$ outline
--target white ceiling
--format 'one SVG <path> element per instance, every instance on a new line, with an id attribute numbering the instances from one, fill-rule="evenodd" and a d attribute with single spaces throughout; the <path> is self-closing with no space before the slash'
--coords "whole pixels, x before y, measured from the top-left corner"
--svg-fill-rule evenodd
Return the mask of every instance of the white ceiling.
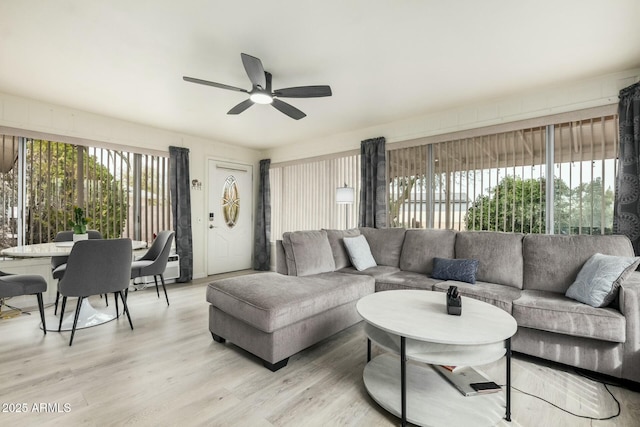
<path id="1" fill-rule="evenodd" d="M 98 1 L 74 0 L 21 0 L 0 2 L 0 91 L 73 108 L 253 148 L 262 149 L 354 130 L 492 98 L 640 67 L 640 3 L 636 0 L 481 0 L 351 0 L 347 1 L 277 0 L 264 1 L 166 0 L 120 0 Z M 229 109 L 246 98 L 246 94 L 183 82 L 183 75 L 251 89 L 240 58 L 241 52 L 256 56 L 273 75 L 273 88 L 325 84 L 332 86 L 333 97 L 310 99 L 284 99 L 308 115 L 296 122 L 269 106 L 256 105 L 236 117 L 225 114 Z"/>

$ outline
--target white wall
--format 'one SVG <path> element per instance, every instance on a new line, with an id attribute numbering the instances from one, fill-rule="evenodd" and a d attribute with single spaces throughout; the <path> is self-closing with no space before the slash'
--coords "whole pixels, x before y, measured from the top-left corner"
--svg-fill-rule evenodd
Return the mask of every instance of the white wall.
<path id="1" fill-rule="evenodd" d="M 90 140 L 129 147 L 167 152 L 169 145 L 190 148 L 190 179 L 198 179 L 204 183 L 201 191 L 192 191 L 192 222 L 194 261 L 194 278 L 206 277 L 206 257 L 207 253 L 205 221 L 207 206 L 207 160 L 211 158 L 228 161 L 250 164 L 254 166 L 254 177 L 262 157 L 259 151 L 230 145 L 185 134 L 178 133 L 134 123 L 7 94 L 0 92 L 0 126 L 2 126 Z M 258 184 L 254 179 L 254 189 Z"/>
<path id="2" fill-rule="evenodd" d="M 385 136 L 387 144 L 419 138 L 551 115 L 617 103 L 619 90 L 640 80 L 640 69 L 635 69 L 568 84 L 525 93 L 515 94 L 511 97 L 491 100 L 394 122 L 322 138 L 315 139 L 268 150 L 265 156 L 271 158 L 272 163 L 288 161 L 359 149 L 361 140 L 381 136 Z"/>

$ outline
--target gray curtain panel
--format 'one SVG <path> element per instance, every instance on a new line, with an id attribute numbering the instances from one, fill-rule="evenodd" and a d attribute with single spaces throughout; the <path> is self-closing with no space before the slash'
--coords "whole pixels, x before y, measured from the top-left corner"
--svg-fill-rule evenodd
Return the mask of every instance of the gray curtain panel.
<path id="1" fill-rule="evenodd" d="M 180 272 L 180 277 L 176 280 L 179 282 L 187 282 L 193 279 L 193 253 L 191 219 L 190 183 L 189 170 L 189 149 L 185 148 L 169 146 L 170 158 L 169 172 L 170 176 L 170 191 L 175 235 L 176 247 L 176 251 L 179 256 Z"/>
<path id="2" fill-rule="evenodd" d="M 616 188 L 614 210 L 614 227 L 615 233 L 625 235 L 631 239 L 636 255 L 640 254 L 640 83 L 637 83 L 620 91 L 618 112 L 619 116 L 620 147 L 618 161 L 618 168 L 616 180 Z"/>
<path id="3" fill-rule="evenodd" d="M 269 170 L 270 168 L 270 159 L 260 160 L 259 190 L 255 226 L 254 259 L 253 264 L 254 270 L 265 271 L 270 270 L 271 247 L 270 239 L 271 216 Z"/>
<path id="4" fill-rule="evenodd" d="M 386 163 L 385 140 L 384 136 L 376 138 L 365 140 L 361 142 L 361 184 L 359 220 L 359 226 L 363 227 L 386 228 L 387 216 Z"/>

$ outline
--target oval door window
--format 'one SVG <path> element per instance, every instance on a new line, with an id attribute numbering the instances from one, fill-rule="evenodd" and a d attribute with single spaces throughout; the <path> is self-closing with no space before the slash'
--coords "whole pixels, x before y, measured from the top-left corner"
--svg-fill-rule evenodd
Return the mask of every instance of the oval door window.
<path id="1" fill-rule="evenodd" d="M 236 179 L 234 176 L 228 176 L 223 186 L 222 201 L 222 209 L 225 222 L 228 227 L 232 228 L 236 225 L 239 218 L 240 202 L 238 187 Z"/>

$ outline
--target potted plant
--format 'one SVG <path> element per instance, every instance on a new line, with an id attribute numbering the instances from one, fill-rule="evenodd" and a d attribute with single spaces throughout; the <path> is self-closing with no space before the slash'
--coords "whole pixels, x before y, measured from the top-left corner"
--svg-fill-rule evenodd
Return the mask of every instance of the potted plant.
<path id="1" fill-rule="evenodd" d="M 82 208 L 76 207 L 74 210 L 74 220 L 69 220 L 69 224 L 72 228 L 74 233 L 73 236 L 73 241 L 84 240 L 88 240 L 87 225 L 88 221 L 84 216 L 84 212 Z"/>

